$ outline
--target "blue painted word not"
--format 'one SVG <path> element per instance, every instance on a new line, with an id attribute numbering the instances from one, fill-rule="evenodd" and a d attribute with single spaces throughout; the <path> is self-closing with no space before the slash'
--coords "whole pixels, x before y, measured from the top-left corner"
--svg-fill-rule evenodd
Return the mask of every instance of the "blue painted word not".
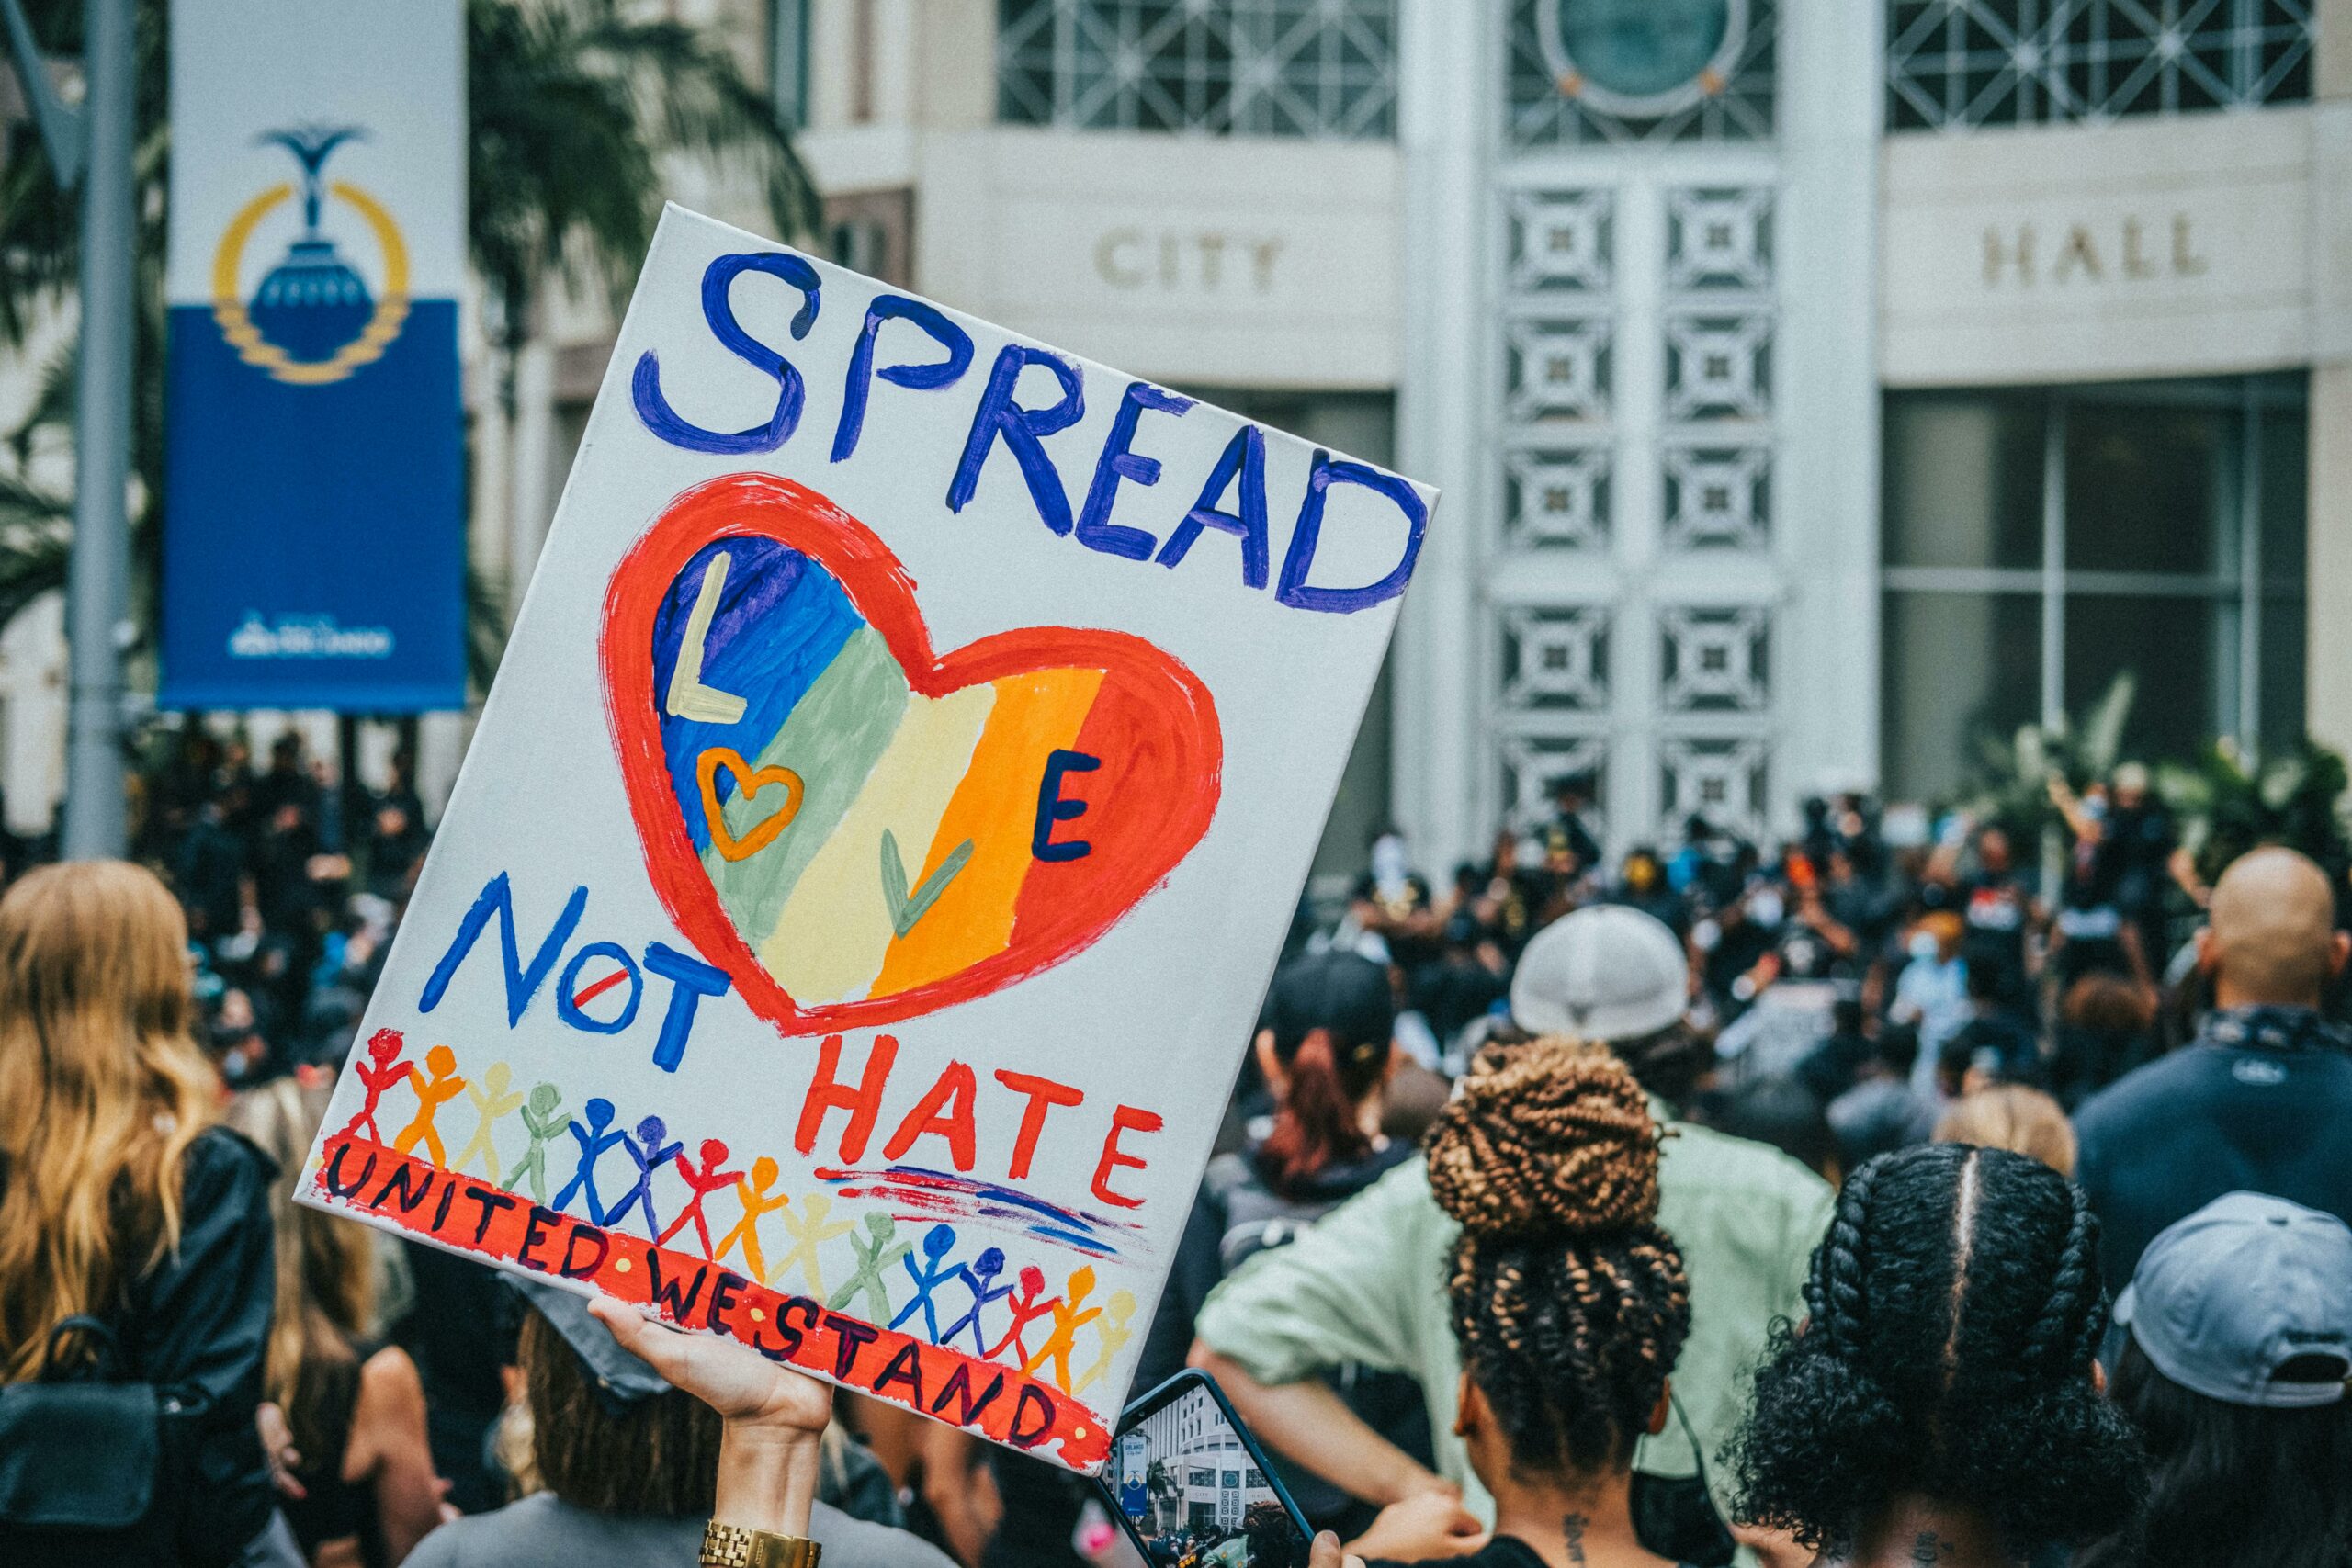
<path id="1" fill-rule="evenodd" d="M 580 946 L 564 968 L 556 988 L 555 1015 L 568 1027 L 588 1033 L 613 1034 L 627 1029 L 637 1018 L 648 972 L 672 985 L 653 1053 L 653 1063 L 667 1073 L 678 1070 L 702 999 L 726 994 L 732 983 L 724 971 L 656 940 L 648 943 L 636 959 L 617 942 L 594 940 Z M 510 1028 L 517 1026 L 558 962 L 584 913 L 589 889 L 575 886 L 550 929 L 526 963 L 522 957 L 510 877 L 503 871 L 492 878 L 460 920 L 453 939 L 428 978 L 418 1000 L 419 1011 L 430 1013 L 441 1003 L 467 956 L 494 918 L 498 925 L 506 1010 Z M 627 998 L 614 1017 L 601 1020 L 586 1010 L 597 996 L 619 984 L 627 986 Z M 582 986 L 582 970 L 594 959 L 614 964 L 616 971 Z"/>

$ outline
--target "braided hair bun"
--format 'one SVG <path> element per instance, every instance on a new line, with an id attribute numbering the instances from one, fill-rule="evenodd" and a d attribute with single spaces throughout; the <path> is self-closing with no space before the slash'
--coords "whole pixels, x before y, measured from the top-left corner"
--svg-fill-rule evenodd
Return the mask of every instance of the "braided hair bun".
<path id="1" fill-rule="evenodd" d="M 1449 1284 L 1452 1318 L 1465 1369 L 1519 1464 L 1535 1472 L 1581 1476 L 1627 1465 L 1654 1410 L 1689 1328 L 1689 1289 L 1679 1251 L 1655 1223 L 1658 1205 L 1658 1131 L 1633 1074 L 1607 1049 L 1555 1036 L 1483 1052 L 1434 1125 L 1426 1146 L 1428 1175 L 1436 1199 L 1461 1224 Z"/>
<path id="2" fill-rule="evenodd" d="M 1548 1035 L 1523 1045 L 1490 1048 L 1480 1055 L 1435 1122 L 1427 1142 L 1428 1174 L 1436 1201 L 1473 1236 L 1487 1241 L 1533 1241 L 1607 1234 L 1654 1223 L 1657 1209 L 1658 1134 L 1643 1092 L 1626 1067 L 1604 1047 Z"/>

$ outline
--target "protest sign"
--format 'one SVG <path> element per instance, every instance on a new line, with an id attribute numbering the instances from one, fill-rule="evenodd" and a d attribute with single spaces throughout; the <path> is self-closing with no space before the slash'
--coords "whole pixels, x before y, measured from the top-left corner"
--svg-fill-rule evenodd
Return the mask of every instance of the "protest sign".
<path id="1" fill-rule="evenodd" d="M 661 226 L 493 692 L 303 1181 L 306 1201 L 734 1336 L 775 1359 L 1082 1471 L 1098 1467 L 1429 519 L 1429 491 L 673 208 Z"/>

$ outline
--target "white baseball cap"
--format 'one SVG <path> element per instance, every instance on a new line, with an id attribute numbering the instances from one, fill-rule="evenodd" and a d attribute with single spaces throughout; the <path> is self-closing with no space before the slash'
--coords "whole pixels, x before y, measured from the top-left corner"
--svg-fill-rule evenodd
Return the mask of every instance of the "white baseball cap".
<path id="1" fill-rule="evenodd" d="M 1682 1018 L 1689 998 L 1689 968 L 1681 942 L 1665 924 L 1650 915 L 1624 906 L 1600 905 L 1577 909 L 1535 934 L 1521 953 L 1510 988 L 1511 1015 L 1520 1027 L 1536 1034 L 1560 1033 L 1600 1043 L 1634 1040 L 1658 1032 Z"/>

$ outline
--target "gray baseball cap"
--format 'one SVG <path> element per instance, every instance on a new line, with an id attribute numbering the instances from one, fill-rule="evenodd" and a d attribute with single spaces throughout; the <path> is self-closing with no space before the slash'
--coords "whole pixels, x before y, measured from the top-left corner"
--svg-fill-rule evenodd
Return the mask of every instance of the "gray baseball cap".
<path id="1" fill-rule="evenodd" d="M 2150 1360 L 2169 1380 L 2208 1398 L 2243 1406 L 2299 1409 L 2343 1401 L 2352 1371 L 2352 1230 L 2339 1218 L 2271 1196 L 2239 1190 L 2223 1196 L 2162 1232 L 2147 1247 L 2114 1312 Z M 2277 1378 L 2283 1365 L 2305 1356 L 2333 1359 L 2341 1374 L 2323 1381 Z"/>
<path id="2" fill-rule="evenodd" d="M 1626 907 L 1603 905 L 1582 908 L 1539 931 L 1522 952 L 1510 988 L 1510 1012 L 1520 1027 L 1536 1034 L 1566 1034 L 1591 1042 L 1632 1041 L 1658 1032 L 1683 1017 L 1689 999 L 1689 967 L 1681 942 L 1665 924 L 1649 915 Z"/>
<path id="3" fill-rule="evenodd" d="M 587 1296 L 544 1280 L 509 1274 L 503 1277 L 506 1284 L 537 1310 L 574 1352 L 601 1402 L 616 1416 L 673 1386 L 656 1370 L 619 1344 L 608 1329 L 589 1313 Z"/>

